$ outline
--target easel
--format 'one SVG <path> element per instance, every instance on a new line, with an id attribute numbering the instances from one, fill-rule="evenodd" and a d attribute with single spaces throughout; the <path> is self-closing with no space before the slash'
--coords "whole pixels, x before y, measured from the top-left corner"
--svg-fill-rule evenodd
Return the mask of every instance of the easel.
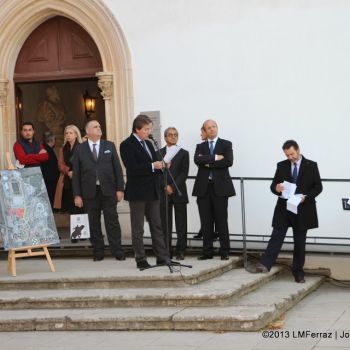
<path id="1" fill-rule="evenodd" d="M 48 245 L 36 245 L 34 246 L 29 246 L 14 248 L 9 250 L 8 255 L 8 270 L 15 278 L 16 274 L 16 258 L 20 258 L 38 256 L 46 256 L 47 261 L 50 268 L 51 272 L 55 272 L 55 269 L 50 256 L 48 249 L 47 250 Z"/>
<path id="2" fill-rule="evenodd" d="M 8 254 L 8 270 L 15 278 L 16 274 L 16 258 L 21 258 L 37 256 L 46 256 L 47 261 L 50 268 L 51 272 L 56 272 L 49 253 L 47 243 L 42 245 L 27 246 L 9 249 Z M 8 170 L 15 170 L 16 168 L 12 163 L 10 153 L 6 151 L 6 156 L 8 164 Z"/>

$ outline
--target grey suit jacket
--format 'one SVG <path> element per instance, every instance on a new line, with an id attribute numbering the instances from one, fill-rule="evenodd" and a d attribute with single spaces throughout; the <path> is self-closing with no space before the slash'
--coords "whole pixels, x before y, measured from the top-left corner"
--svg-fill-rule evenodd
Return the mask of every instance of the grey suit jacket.
<path id="1" fill-rule="evenodd" d="M 121 165 L 114 143 L 106 140 L 101 140 L 97 162 L 94 160 L 88 142 L 84 142 L 78 146 L 73 156 L 72 162 L 73 166 L 73 176 L 72 180 L 73 188 L 73 195 L 88 199 L 94 198 L 96 194 L 96 181 L 98 176 L 102 193 L 106 196 L 115 196 L 116 191 L 124 191 L 124 183 Z"/>

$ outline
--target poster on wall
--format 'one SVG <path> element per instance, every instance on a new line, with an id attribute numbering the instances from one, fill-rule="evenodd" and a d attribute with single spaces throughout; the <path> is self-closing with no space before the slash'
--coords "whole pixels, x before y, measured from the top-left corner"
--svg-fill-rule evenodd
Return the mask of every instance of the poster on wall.
<path id="1" fill-rule="evenodd" d="M 0 228 L 1 238 L 5 250 L 22 247 L 40 245 L 45 244 L 49 245 L 59 243 L 59 239 L 44 181 L 39 167 L 33 167 L 14 170 L 0 170 Z"/>

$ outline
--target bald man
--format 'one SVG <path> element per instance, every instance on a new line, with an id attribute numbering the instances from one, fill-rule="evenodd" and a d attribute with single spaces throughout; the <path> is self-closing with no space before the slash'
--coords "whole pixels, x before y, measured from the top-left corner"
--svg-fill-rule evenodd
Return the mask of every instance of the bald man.
<path id="1" fill-rule="evenodd" d="M 234 187 L 230 176 L 229 169 L 233 163 L 233 151 L 231 142 L 218 137 L 218 128 L 217 123 L 213 120 L 206 120 L 203 125 L 207 140 L 197 145 L 194 158 L 194 162 L 198 167 L 198 171 L 195 182 L 192 195 L 197 197 L 197 201 L 200 217 L 203 236 L 203 254 L 197 258 L 200 260 L 213 259 L 214 222 L 219 235 L 221 260 L 229 260 L 230 243 L 227 218 L 228 198 L 235 195 Z"/>
<path id="2" fill-rule="evenodd" d="M 123 199 L 124 193 L 124 183 L 122 170 L 119 158 L 115 146 L 113 142 L 101 139 L 102 135 L 101 126 L 97 120 L 90 120 L 86 125 L 85 129 L 88 140 L 77 147 L 72 160 L 73 166 L 73 176 L 72 180 L 74 200 L 75 206 L 82 208 L 83 206 L 89 218 L 91 242 L 93 247 L 94 261 L 102 261 L 104 258 L 104 242 L 101 225 L 101 211 L 103 212 L 107 236 L 112 254 L 116 260 L 125 260 L 125 256 L 122 249 L 121 236 L 121 230 L 117 212 L 117 203 Z"/>

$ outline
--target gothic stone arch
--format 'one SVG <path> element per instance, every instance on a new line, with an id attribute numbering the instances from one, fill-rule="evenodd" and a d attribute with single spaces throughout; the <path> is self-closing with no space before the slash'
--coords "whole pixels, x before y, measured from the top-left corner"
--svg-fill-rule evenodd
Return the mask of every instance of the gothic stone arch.
<path id="1" fill-rule="evenodd" d="M 13 77 L 15 65 L 20 49 L 27 38 L 36 27 L 50 18 L 58 15 L 66 17 L 76 22 L 88 32 L 96 43 L 102 59 L 103 71 L 97 73 L 98 83 L 105 101 L 107 138 L 113 141 L 118 145 L 129 133 L 133 114 L 131 63 L 129 50 L 121 28 L 110 11 L 100 0 L 2 0 L 0 16 L 0 45 L 1 49 L 0 62 L 0 128 L 1 132 L 0 147 L 0 168 L 6 167 L 5 160 L 5 151 L 12 153 L 12 146 L 15 141 L 16 137 L 15 97 Z"/>

